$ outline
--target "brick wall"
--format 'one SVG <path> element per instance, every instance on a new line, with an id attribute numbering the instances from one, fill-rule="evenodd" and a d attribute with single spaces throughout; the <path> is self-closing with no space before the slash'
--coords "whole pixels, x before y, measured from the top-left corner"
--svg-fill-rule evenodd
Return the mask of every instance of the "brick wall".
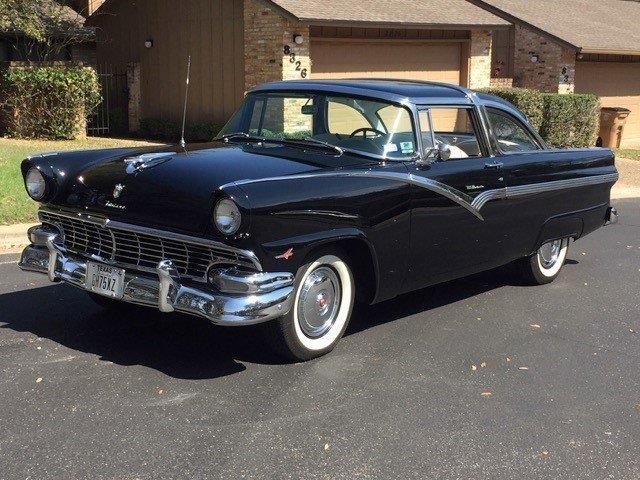
<path id="1" fill-rule="evenodd" d="M 490 86 L 491 78 L 492 46 L 492 32 L 487 30 L 472 30 L 470 36 L 470 40 L 469 81 L 469 88 L 474 89 L 486 88 Z"/>
<path id="2" fill-rule="evenodd" d="M 245 88 L 248 90 L 262 83 L 273 81 L 299 79 L 304 75 L 309 76 L 311 72 L 311 66 L 309 50 L 309 27 L 283 17 L 279 12 L 258 0 L 245 0 L 244 19 L 245 61 Z M 293 41 L 293 35 L 303 35 L 303 45 L 296 45 Z M 285 45 L 289 46 L 291 54 L 285 54 Z"/>
<path id="3" fill-rule="evenodd" d="M 514 83 L 514 79 L 509 77 L 492 77 L 491 79 L 490 86 L 493 88 L 501 88 L 505 89 L 512 88 Z"/>
<path id="4" fill-rule="evenodd" d="M 555 42 L 547 37 L 541 35 L 521 25 L 516 25 L 515 34 L 514 73 L 515 82 L 517 86 L 535 89 L 545 92 L 562 93 L 573 93 L 575 85 L 575 52 Z"/>

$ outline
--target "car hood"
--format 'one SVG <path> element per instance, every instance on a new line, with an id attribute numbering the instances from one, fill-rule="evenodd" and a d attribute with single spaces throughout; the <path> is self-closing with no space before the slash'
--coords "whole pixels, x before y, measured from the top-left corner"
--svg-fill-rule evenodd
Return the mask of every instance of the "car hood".
<path id="1" fill-rule="evenodd" d="M 69 174 L 53 204 L 105 215 L 111 219 L 192 233 L 218 235 L 212 224 L 212 211 L 220 193 L 220 188 L 241 180 L 248 180 L 311 172 L 353 164 L 360 164 L 368 161 L 360 158 L 338 157 L 331 153 L 312 149 L 307 150 L 274 144 L 259 145 L 246 143 L 236 144 L 211 143 L 197 146 L 128 150 L 124 153 L 101 158 L 98 152 L 88 153 L 83 168 L 67 168 Z M 231 187 L 229 194 L 243 193 L 236 187 Z M 250 199 L 237 199 L 250 207 Z"/>

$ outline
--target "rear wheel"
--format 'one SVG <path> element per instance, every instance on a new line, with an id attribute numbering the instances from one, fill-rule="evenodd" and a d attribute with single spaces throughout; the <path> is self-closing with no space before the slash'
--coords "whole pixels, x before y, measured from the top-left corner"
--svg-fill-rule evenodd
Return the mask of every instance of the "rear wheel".
<path id="1" fill-rule="evenodd" d="M 354 302 L 355 289 L 353 275 L 343 252 L 325 250 L 317 253 L 299 269 L 296 278 L 294 303 L 289 313 L 284 317 L 265 325 L 270 342 L 278 354 L 295 361 L 304 361 L 321 356 L 331 351 L 342 336 L 350 319 Z"/>
<path id="2" fill-rule="evenodd" d="M 555 280 L 559 274 L 563 266 L 565 261 L 569 243 L 569 239 L 565 238 L 546 243 L 532 256 L 525 258 L 520 261 L 521 270 L 525 279 L 531 283 L 540 285 L 550 283 Z"/>

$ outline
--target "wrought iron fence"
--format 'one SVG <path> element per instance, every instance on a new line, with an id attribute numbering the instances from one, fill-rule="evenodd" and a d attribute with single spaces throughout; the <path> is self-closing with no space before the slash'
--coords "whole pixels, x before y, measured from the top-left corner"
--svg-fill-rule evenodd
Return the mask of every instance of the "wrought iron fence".
<path id="1" fill-rule="evenodd" d="M 89 135 L 106 135 L 123 134 L 128 131 L 128 91 L 126 69 L 103 64 L 96 67 L 102 93 L 102 100 L 99 106 L 95 110 L 89 120 L 87 130 Z"/>

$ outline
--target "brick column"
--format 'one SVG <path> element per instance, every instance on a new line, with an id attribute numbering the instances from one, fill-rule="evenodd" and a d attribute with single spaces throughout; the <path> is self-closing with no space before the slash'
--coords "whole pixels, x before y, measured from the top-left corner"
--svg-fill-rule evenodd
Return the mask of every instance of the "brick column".
<path id="1" fill-rule="evenodd" d="M 469 51 L 470 55 L 469 66 L 469 88 L 472 89 L 490 88 L 491 78 L 492 37 L 492 32 L 488 30 L 472 30 L 470 36 L 470 46 Z"/>
<path id="2" fill-rule="evenodd" d="M 245 76 L 245 86 L 247 90 L 266 82 L 285 80 L 300 79 L 304 76 L 309 77 L 311 73 L 309 26 L 287 19 L 279 12 L 259 0 L 245 0 L 244 4 Z M 293 40 L 294 35 L 301 35 L 304 42 L 300 45 L 295 44 Z M 289 54 L 285 53 L 285 46 L 289 46 Z"/>
<path id="3" fill-rule="evenodd" d="M 557 43 L 550 39 L 537 33 L 522 25 L 515 25 L 514 75 L 516 86 L 535 89 L 545 92 L 558 93 L 573 93 L 575 86 L 575 72 L 576 64 L 575 51 Z"/>
<path id="4" fill-rule="evenodd" d="M 244 7 L 245 65 L 245 89 L 247 90 L 266 82 L 309 78 L 311 72 L 309 27 L 285 17 L 279 12 L 259 0 L 245 0 Z M 301 108 L 305 101 L 285 100 L 280 119 L 269 119 L 277 124 L 279 120 L 288 119 L 282 130 L 287 133 L 305 131 L 308 117 L 301 115 Z M 298 35 L 302 36 L 303 44 L 296 44 L 293 38 Z"/>
<path id="5" fill-rule="evenodd" d="M 138 132 L 140 127 L 141 109 L 141 90 L 140 67 L 140 63 L 131 63 L 127 65 L 127 77 L 128 99 L 128 130 L 132 133 Z"/>

